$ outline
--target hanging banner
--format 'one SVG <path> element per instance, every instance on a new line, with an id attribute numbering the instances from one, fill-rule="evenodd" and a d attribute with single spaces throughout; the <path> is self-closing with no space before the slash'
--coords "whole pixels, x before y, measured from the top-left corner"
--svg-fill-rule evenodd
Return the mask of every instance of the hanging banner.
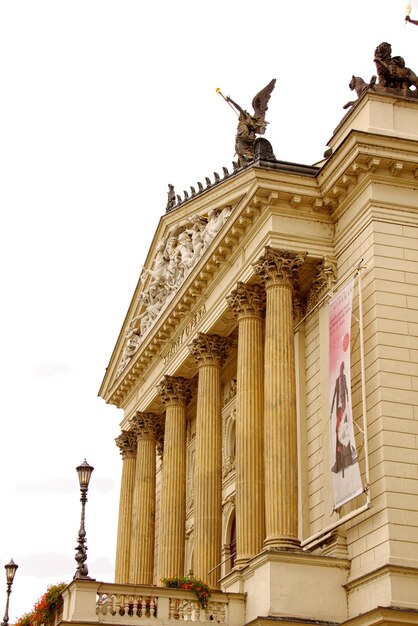
<path id="1" fill-rule="evenodd" d="M 354 286 L 354 278 L 329 301 L 329 396 L 331 469 L 334 499 L 334 510 L 338 508 L 363 492 L 357 453 L 355 444 L 351 400 L 351 363 L 350 359 L 352 306 Z"/>

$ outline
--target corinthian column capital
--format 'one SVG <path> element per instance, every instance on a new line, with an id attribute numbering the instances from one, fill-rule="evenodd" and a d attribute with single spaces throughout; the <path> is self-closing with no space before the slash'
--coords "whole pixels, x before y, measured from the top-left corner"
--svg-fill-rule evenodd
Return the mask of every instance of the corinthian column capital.
<path id="1" fill-rule="evenodd" d="M 330 290 L 336 282 L 337 278 L 336 279 L 337 271 L 335 262 L 324 256 L 321 261 L 315 267 L 316 274 L 312 283 L 312 286 L 309 293 L 307 303 L 307 309 L 308 311 L 314 307 L 329 289 Z"/>
<path id="2" fill-rule="evenodd" d="M 123 459 L 137 456 L 136 455 L 137 447 L 137 438 L 136 434 L 132 431 L 123 431 L 115 440 L 116 444 L 120 451 L 121 455 Z"/>
<path id="3" fill-rule="evenodd" d="M 194 381 L 180 377 L 174 377 L 166 375 L 157 387 L 157 389 L 165 405 L 174 404 L 179 404 L 187 406 L 191 399 L 195 385 Z"/>
<path id="4" fill-rule="evenodd" d="M 237 318 L 248 317 L 262 317 L 265 309 L 265 292 L 263 288 L 257 285 L 250 285 L 239 282 L 236 289 L 232 291 L 230 296 L 227 297 L 227 300 L 234 313 Z"/>
<path id="5" fill-rule="evenodd" d="M 189 349 L 198 365 L 215 365 L 222 366 L 228 354 L 231 341 L 229 338 L 216 335 L 211 335 L 200 333 L 198 335 L 189 347 Z"/>
<path id="6" fill-rule="evenodd" d="M 156 440 L 157 436 L 158 420 L 159 416 L 155 414 L 151 413 L 144 413 L 139 411 L 130 419 L 129 423 L 131 427 L 131 431 L 137 436 L 137 439 L 149 439 Z"/>
<path id="7" fill-rule="evenodd" d="M 298 324 L 305 315 L 306 311 L 306 300 L 299 290 L 295 289 L 293 293 L 293 320 L 294 324 Z"/>
<path id="8" fill-rule="evenodd" d="M 307 253 L 302 253 L 286 250 L 279 250 L 266 246 L 264 254 L 253 265 L 255 271 L 260 277 L 262 282 L 267 288 L 273 285 L 279 285 L 293 287 L 293 283 L 297 279 L 299 267 L 304 263 Z"/>

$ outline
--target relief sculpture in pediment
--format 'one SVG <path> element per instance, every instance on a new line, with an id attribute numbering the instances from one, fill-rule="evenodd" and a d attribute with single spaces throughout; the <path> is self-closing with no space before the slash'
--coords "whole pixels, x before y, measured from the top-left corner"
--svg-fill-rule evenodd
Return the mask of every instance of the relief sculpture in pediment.
<path id="1" fill-rule="evenodd" d="M 232 206 L 212 209 L 207 216 L 194 216 L 184 225 L 168 233 L 166 237 L 162 239 L 157 248 L 153 265 L 149 268 L 142 268 L 141 281 L 143 288 L 138 300 L 137 312 L 131 321 L 127 330 L 123 354 L 116 374 L 118 378 L 138 349 L 148 331 L 152 326 L 164 307 L 167 305 L 192 269 L 220 231 L 232 212 Z"/>

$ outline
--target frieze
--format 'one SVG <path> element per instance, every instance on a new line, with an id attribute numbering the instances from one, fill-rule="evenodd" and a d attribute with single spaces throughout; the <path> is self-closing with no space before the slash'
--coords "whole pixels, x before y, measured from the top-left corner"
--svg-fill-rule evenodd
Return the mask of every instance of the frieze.
<path id="1" fill-rule="evenodd" d="M 221 208 L 212 208 L 206 217 L 198 215 L 191 218 L 188 223 L 171 231 L 159 242 L 152 268 L 143 268 L 140 281 L 144 285 L 138 301 L 138 310 L 136 315 L 132 318 L 126 331 L 125 346 L 117 372 L 115 377 L 119 377 L 137 351 L 148 332 L 162 312 L 173 298 L 177 291 L 205 251 L 209 247 L 232 213 L 232 205 Z"/>
<path id="2" fill-rule="evenodd" d="M 183 330 L 173 342 L 171 342 L 170 346 L 166 354 L 164 355 L 163 360 L 164 366 L 168 363 L 178 351 L 200 322 L 206 314 L 206 309 L 205 305 L 201 305 L 203 306 L 194 314 L 189 318 Z"/>

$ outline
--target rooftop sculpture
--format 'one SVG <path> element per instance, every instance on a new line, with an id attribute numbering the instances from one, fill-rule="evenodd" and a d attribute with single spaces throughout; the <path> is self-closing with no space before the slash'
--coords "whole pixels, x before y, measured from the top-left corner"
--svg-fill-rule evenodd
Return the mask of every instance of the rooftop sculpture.
<path id="1" fill-rule="evenodd" d="M 375 60 L 379 82 L 379 86 L 392 89 L 400 89 L 406 94 L 409 90 L 411 86 L 418 88 L 418 77 L 412 70 L 405 66 L 405 62 L 402 56 L 391 56 L 392 52 L 391 43 L 383 42 L 375 49 Z"/>
<path id="2" fill-rule="evenodd" d="M 361 77 L 353 75 L 350 81 L 349 86 L 351 90 L 355 90 L 358 99 L 368 90 L 394 91 L 401 92 L 405 95 L 418 97 L 418 77 L 410 68 L 406 67 L 403 57 L 399 56 L 392 56 L 392 48 L 390 43 L 383 42 L 376 47 L 374 54 L 374 61 L 376 65 L 377 76 L 372 76 L 368 84 Z M 354 105 L 356 101 L 351 101 L 346 103 L 343 107 L 345 109 Z M 413 21 L 409 19 L 406 21 Z"/>
<path id="3" fill-rule="evenodd" d="M 218 87 L 217 91 L 236 111 L 239 117 L 236 135 L 235 146 L 235 153 L 238 158 L 238 166 L 241 167 L 254 159 L 254 145 L 257 135 L 265 133 L 267 123 L 265 119 L 265 115 L 268 109 L 268 104 L 277 79 L 272 79 L 269 84 L 260 91 L 252 100 L 252 105 L 254 112 L 253 116 L 245 110 L 237 103 L 228 96 L 224 96 Z"/>

